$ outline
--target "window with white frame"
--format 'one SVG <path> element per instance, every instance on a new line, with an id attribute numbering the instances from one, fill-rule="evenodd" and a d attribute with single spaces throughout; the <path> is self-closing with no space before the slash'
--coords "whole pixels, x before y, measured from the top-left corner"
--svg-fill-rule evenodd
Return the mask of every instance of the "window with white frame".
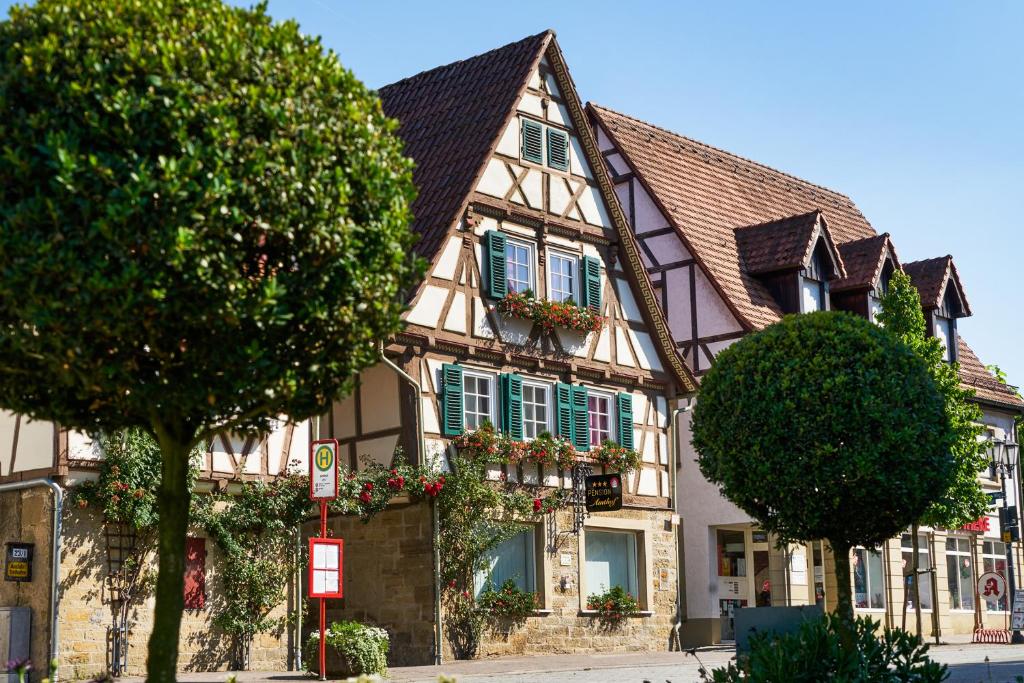
<path id="1" fill-rule="evenodd" d="M 506 242 L 506 259 L 507 287 L 509 292 L 521 293 L 527 291 L 535 292 L 534 267 L 534 246 L 530 243 L 508 238 Z"/>
<path id="2" fill-rule="evenodd" d="M 531 524 L 514 537 L 507 539 L 487 554 L 484 560 L 483 567 L 477 571 L 474 582 L 475 594 L 478 598 L 480 593 L 490 587 L 494 590 L 499 590 L 506 581 L 512 580 L 521 591 L 537 592 L 536 571 L 536 528 Z"/>
<path id="3" fill-rule="evenodd" d="M 561 302 L 570 301 L 578 303 L 577 285 L 578 279 L 578 260 L 575 256 L 553 251 L 549 255 L 548 261 L 549 281 L 549 299 Z"/>
<path id="4" fill-rule="evenodd" d="M 878 551 L 861 548 L 854 548 L 851 559 L 854 589 L 854 607 L 861 609 L 885 609 L 884 574 L 882 556 Z"/>
<path id="5" fill-rule="evenodd" d="M 533 439 L 542 433 L 551 431 L 550 420 L 551 416 L 550 403 L 551 389 L 549 385 L 527 382 L 523 382 L 522 412 L 523 416 L 523 435 L 525 439 Z"/>
<path id="6" fill-rule="evenodd" d="M 1001 575 L 1005 579 L 1007 575 L 1006 552 L 1006 546 L 1004 542 L 987 540 L 983 542 L 982 558 L 983 564 L 982 569 L 984 573 L 993 572 Z M 1004 612 L 1008 611 L 1007 595 L 1005 594 L 998 600 L 988 598 L 984 599 L 986 611 L 991 612 Z"/>
<path id="7" fill-rule="evenodd" d="M 928 540 L 927 534 L 918 534 L 918 568 L 917 578 L 919 582 L 919 593 L 922 610 L 931 610 L 933 606 L 932 599 L 932 576 L 930 572 L 921 572 L 931 568 Z M 901 540 L 903 574 L 905 578 L 904 588 L 908 593 L 907 601 L 908 609 L 914 609 L 912 588 L 907 579 L 911 574 L 913 556 L 912 539 L 911 534 L 903 534 Z"/>
<path id="8" fill-rule="evenodd" d="M 637 536 L 635 532 L 598 531 L 587 528 L 585 532 L 585 595 L 603 592 L 618 585 L 634 597 L 638 597 L 637 556 Z"/>
<path id="9" fill-rule="evenodd" d="M 974 580 L 973 561 L 970 548 L 972 539 L 951 536 L 946 538 L 946 556 L 948 589 L 950 601 L 950 608 L 956 610 L 974 610 Z"/>
<path id="10" fill-rule="evenodd" d="M 494 377 L 486 374 L 473 373 L 466 371 L 464 375 L 463 383 L 464 417 L 464 425 L 466 430 L 474 430 L 479 428 L 485 421 L 494 424 L 493 412 L 494 408 Z"/>
<path id="11" fill-rule="evenodd" d="M 612 399 L 610 395 L 602 394 L 591 391 L 588 395 L 588 418 L 590 434 L 590 445 L 596 448 L 606 441 L 614 438 L 612 430 Z"/>
<path id="12" fill-rule="evenodd" d="M 934 324 L 934 334 L 941 344 L 943 352 L 943 360 L 950 363 L 955 360 L 955 356 L 953 342 L 955 338 L 954 323 L 953 319 L 937 315 L 936 314 Z"/>

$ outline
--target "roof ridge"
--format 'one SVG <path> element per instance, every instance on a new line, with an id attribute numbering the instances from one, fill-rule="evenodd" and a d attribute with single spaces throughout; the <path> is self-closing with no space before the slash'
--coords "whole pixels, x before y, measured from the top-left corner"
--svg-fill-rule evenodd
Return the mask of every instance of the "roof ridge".
<path id="1" fill-rule="evenodd" d="M 736 160 L 750 165 L 785 177 L 809 187 L 817 189 L 843 198 L 852 206 L 856 206 L 849 196 L 836 190 L 812 182 L 793 174 L 715 146 L 686 136 L 663 127 L 643 120 L 623 112 L 591 102 L 591 106 L 596 109 L 603 110 L 657 130 L 670 136 L 724 155 Z"/>
<path id="2" fill-rule="evenodd" d="M 492 54 L 521 44 L 531 40 L 535 40 L 550 35 L 554 37 L 555 33 L 553 29 L 545 29 L 544 31 L 515 40 L 501 46 L 486 51 L 444 64 L 433 67 L 376 88 L 378 92 L 409 81 L 423 77 L 443 69 L 449 69 L 466 62 L 485 57 Z"/>
<path id="3" fill-rule="evenodd" d="M 733 228 L 734 231 L 738 231 L 768 226 L 785 221 L 794 221 L 805 217 L 809 217 L 813 215 L 819 215 L 824 217 L 824 213 L 821 208 L 816 208 L 809 211 L 805 211 L 800 213 L 786 215 L 757 223 L 739 226 Z"/>

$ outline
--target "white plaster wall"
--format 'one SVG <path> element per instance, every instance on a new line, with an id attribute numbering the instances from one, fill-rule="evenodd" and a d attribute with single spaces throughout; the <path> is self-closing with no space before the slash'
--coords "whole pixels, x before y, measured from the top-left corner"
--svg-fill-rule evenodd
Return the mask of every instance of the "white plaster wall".
<path id="1" fill-rule="evenodd" d="M 0 410 L 0 476 L 31 470 L 51 467 L 54 459 L 54 424 L 49 422 L 31 420 L 23 416 L 19 417 L 8 411 Z M 16 424 L 18 435 L 16 457 L 13 449 Z"/>
<path id="2" fill-rule="evenodd" d="M 359 389 L 361 402 L 362 433 L 368 433 L 400 426 L 399 399 L 399 378 L 391 368 L 380 363 L 361 372 Z"/>
<path id="3" fill-rule="evenodd" d="M 450 307 L 443 326 L 445 330 L 461 333 L 466 333 L 466 298 L 464 292 L 456 291 L 453 296 L 452 302 Z"/>
<path id="4" fill-rule="evenodd" d="M 695 279 L 698 314 L 698 337 L 704 337 L 727 333 L 740 331 L 742 328 L 708 279 L 701 268 L 697 267 Z"/>
<path id="5" fill-rule="evenodd" d="M 433 271 L 433 275 L 438 278 L 448 280 L 453 280 L 455 273 L 462 242 L 461 237 L 455 235 L 450 236 L 438 261 Z"/>
<path id="6" fill-rule="evenodd" d="M 643 186 L 638 182 L 634 180 L 633 185 L 634 190 L 635 232 L 640 233 L 664 228 L 670 225 Z"/>
<path id="7" fill-rule="evenodd" d="M 667 320 L 673 339 L 677 341 L 688 340 L 692 338 L 692 318 L 689 275 L 687 268 L 678 268 L 664 272 L 664 286 L 666 290 L 667 314 Z"/>
<path id="8" fill-rule="evenodd" d="M 406 314 L 406 322 L 432 328 L 436 327 L 448 294 L 449 289 L 431 285 L 426 285 L 413 309 Z"/>
<path id="9" fill-rule="evenodd" d="M 654 254 L 660 264 L 665 265 L 675 262 L 691 259 L 691 255 L 682 243 L 681 239 L 675 234 L 665 234 L 647 238 L 644 243 Z"/>

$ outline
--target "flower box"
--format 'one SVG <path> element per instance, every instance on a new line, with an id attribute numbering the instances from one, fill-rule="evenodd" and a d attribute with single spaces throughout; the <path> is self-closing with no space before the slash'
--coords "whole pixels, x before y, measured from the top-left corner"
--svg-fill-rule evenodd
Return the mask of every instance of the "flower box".
<path id="1" fill-rule="evenodd" d="M 496 310 L 504 317 L 530 320 L 541 326 L 545 333 L 550 333 L 559 328 L 585 333 L 599 331 L 604 324 L 605 318 L 595 313 L 588 307 L 581 307 L 571 300 L 561 302 L 535 297 L 531 291 L 527 290 L 523 292 L 511 292 L 496 304 Z"/>

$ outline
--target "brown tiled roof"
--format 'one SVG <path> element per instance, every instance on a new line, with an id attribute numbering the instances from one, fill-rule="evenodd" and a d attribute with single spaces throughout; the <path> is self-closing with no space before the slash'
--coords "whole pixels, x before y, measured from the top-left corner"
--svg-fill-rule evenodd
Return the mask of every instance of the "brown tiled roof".
<path id="1" fill-rule="evenodd" d="M 521 94 L 553 33 L 546 31 L 480 55 L 420 73 L 381 88 L 379 92 L 385 113 L 401 122 L 398 133 L 405 143 L 405 153 L 415 161 L 414 179 L 419 195 L 413 204 L 413 228 L 422 236 L 415 250 L 429 259 L 434 256 L 452 224 L 456 221 Z"/>
<path id="2" fill-rule="evenodd" d="M 971 315 L 970 308 L 951 255 L 944 256 L 907 263 L 903 267 L 904 272 L 908 275 L 921 296 L 922 305 L 925 309 L 936 308 L 941 306 L 945 291 L 944 286 L 949 275 L 952 279 L 963 303 L 965 316 Z"/>
<path id="3" fill-rule="evenodd" d="M 963 339 L 958 338 L 958 355 L 961 383 L 965 387 L 975 390 L 977 399 L 989 401 L 1020 409 L 1024 408 L 1024 402 L 1012 387 L 1002 383 L 989 371 Z"/>
<path id="4" fill-rule="evenodd" d="M 738 156 L 693 140 L 617 112 L 592 104 L 588 107 L 605 129 L 672 224 L 683 236 L 687 246 L 737 315 L 750 328 L 761 328 L 781 318 L 781 311 L 767 289 L 753 275 L 741 269 L 734 229 L 817 210 L 825 214 L 833 239 L 839 243 L 875 236 L 874 230 L 850 199 L 844 195 Z"/>
<path id="5" fill-rule="evenodd" d="M 838 244 L 838 249 L 842 257 L 847 273 L 845 278 L 832 282 L 830 289 L 834 292 L 855 289 L 869 289 L 874 285 L 881 272 L 887 252 L 891 254 L 896 268 L 900 269 L 900 264 L 888 232 L 883 234 Z"/>
<path id="6" fill-rule="evenodd" d="M 751 274 L 758 275 L 798 268 L 806 264 L 817 241 L 816 237 L 820 232 L 825 238 L 839 273 L 843 272 L 842 260 L 837 252 L 822 212 L 816 209 L 812 211 L 734 230 L 737 246 L 744 269 Z"/>

